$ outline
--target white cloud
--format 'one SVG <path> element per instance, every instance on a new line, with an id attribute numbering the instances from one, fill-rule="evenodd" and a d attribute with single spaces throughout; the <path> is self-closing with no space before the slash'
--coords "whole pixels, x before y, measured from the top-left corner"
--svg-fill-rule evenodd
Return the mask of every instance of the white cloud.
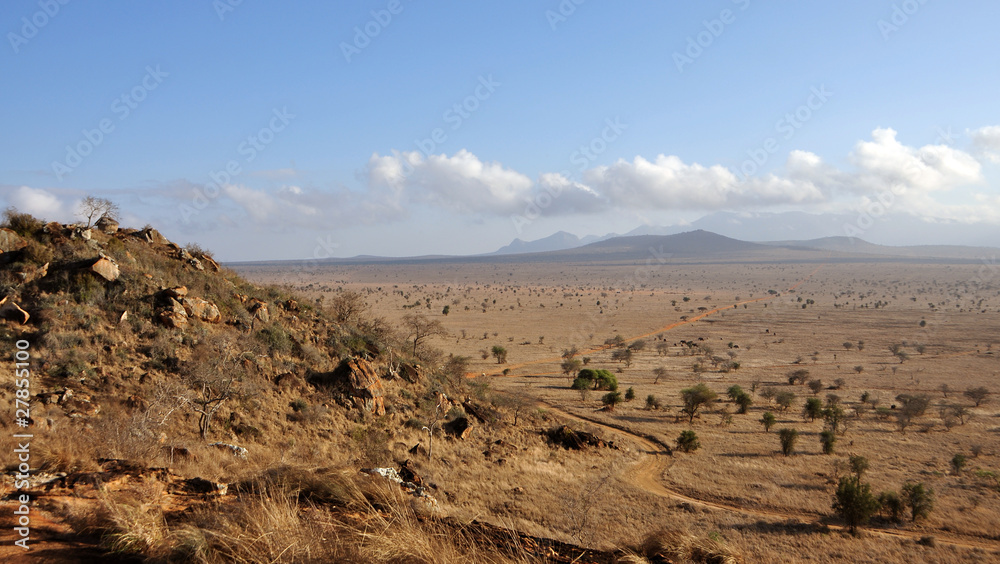
<path id="1" fill-rule="evenodd" d="M 11 190 L 6 197 L 7 204 L 21 211 L 47 220 L 74 221 L 75 200 L 44 189 L 21 186 Z"/>
<path id="2" fill-rule="evenodd" d="M 859 168 L 859 181 L 854 185 L 865 190 L 892 188 L 899 185 L 922 192 L 949 190 L 960 186 L 979 183 L 983 181 L 981 164 L 970 154 L 946 145 L 928 145 L 918 148 L 902 145 L 896 138 L 897 133 L 892 129 L 875 129 L 872 134 L 872 141 L 860 141 L 850 156 L 852 162 Z"/>
<path id="3" fill-rule="evenodd" d="M 987 126 L 975 130 L 967 131 L 972 140 L 974 148 L 985 158 L 995 163 L 1000 163 L 1000 126 Z"/>

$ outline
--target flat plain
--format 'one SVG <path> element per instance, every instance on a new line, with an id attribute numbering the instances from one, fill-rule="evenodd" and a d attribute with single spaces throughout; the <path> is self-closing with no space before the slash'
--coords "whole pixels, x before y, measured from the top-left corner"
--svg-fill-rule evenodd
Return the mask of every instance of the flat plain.
<path id="1" fill-rule="evenodd" d="M 1000 402 L 991 395 L 977 407 L 963 392 L 981 386 L 996 393 L 1000 368 L 1000 274 L 985 261 L 881 260 L 835 256 L 827 260 L 784 260 L 777 254 L 767 259 L 620 261 L 414 261 L 296 266 L 257 264 L 235 268 L 253 281 L 286 284 L 304 295 L 325 301 L 346 290 L 361 293 L 373 313 L 402 328 L 405 316 L 416 312 L 440 321 L 449 334 L 430 341 L 442 352 L 471 358 L 469 377 L 508 394 L 544 422 L 570 422 L 614 442 L 618 448 L 557 454 L 541 446 L 514 448 L 484 470 L 482 446 L 503 441 L 483 432 L 476 442 L 454 441 L 439 448 L 454 450 L 451 465 L 426 465 L 423 471 L 450 489 L 444 511 L 595 547 L 635 545 L 647 531 L 666 528 L 719 538 L 752 561 L 987 561 L 1000 555 L 1000 492 L 995 474 L 1000 464 Z M 865 477 L 875 492 L 900 489 L 906 482 L 921 482 L 934 491 L 934 508 L 927 519 L 899 524 L 878 518 L 858 537 L 845 536 L 831 507 L 839 476 L 848 475 L 851 455 L 865 456 L 870 465 Z M 570 350 L 588 367 L 610 369 L 633 400 L 602 410 L 602 393 L 574 390 L 562 364 Z M 804 401 L 813 397 L 841 406 L 845 415 L 831 454 L 823 454 L 820 437 L 825 421 L 803 416 Z M 680 393 L 701 381 L 720 396 L 689 421 Z M 693 453 L 667 452 L 682 430 L 695 430 L 702 447 Z M 901 423 L 900 410 L 910 395 L 930 400 L 922 414 Z M 725 393 L 734 384 L 751 394 L 753 404 L 742 414 Z M 799 436 L 790 456 L 783 456 L 777 429 L 796 429 Z M 790 407 L 782 409 L 774 399 L 784 391 L 795 395 Z M 766 411 L 777 417 L 769 432 L 760 421 Z M 640 341 L 627 361 L 614 353 Z M 958 453 L 966 458 L 961 468 L 951 462 Z M 504 360 L 493 355 L 494 347 L 506 349 Z M 798 371 L 801 382 L 790 385 L 789 376 Z"/>

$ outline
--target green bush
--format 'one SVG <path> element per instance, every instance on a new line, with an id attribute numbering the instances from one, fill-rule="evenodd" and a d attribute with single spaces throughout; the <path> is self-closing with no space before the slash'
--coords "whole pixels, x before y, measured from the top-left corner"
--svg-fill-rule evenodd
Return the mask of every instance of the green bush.
<path id="1" fill-rule="evenodd" d="M 676 441 L 677 448 L 683 452 L 692 452 L 700 448 L 700 443 L 696 434 L 693 430 L 685 430 L 687 431 L 682 431 Z"/>
<path id="2" fill-rule="evenodd" d="M 779 430 L 779 435 L 782 453 L 786 456 L 792 455 L 794 451 L 794 446 L 799 434 L 796 429 L 784 428 Z"/>

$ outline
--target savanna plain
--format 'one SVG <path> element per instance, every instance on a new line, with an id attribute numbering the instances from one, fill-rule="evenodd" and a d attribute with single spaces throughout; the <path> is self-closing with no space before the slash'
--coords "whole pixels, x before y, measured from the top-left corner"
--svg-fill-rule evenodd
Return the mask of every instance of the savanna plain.
<path id="1" fill-rule="evenodd" d="M 520 435 L 485 429 L 435 447 L 442 458 L 414 461 L 448 491 L 440 509 L 463 519 L 482 519 L 540 536 L 601 549 L 642 545 L 645 535 L 660 530 L 702 539 L 745 561 L 976 562 L 1000 560 L 1000 413 L 990 394 L 998 385 L 997 339 L 1000 334 L 1000 275 L 985 262 L 862 260 L 742 262 L 736 258 L 724 261 L 568 262 L 416 262 L 292 268 L 257 266 L 240 269 L 251 280 L 283 283 L 322 302 L 348 291 L 361 296 L 373 313 L 402 328 L 419 316 L 439 322 L 442 329 L 426 339 L 435 349 L 468 359 L 468 380 L 501 393 L 539 434 L 559 422 L 611 442 L 611 448 L 551 449 Z M 840 479 L 854 475 L 870 486 L 873 496 L 909 491 L 918 483 L 930 494 L 932 509 L 914 519 L 905 501 L 895 515 L 885 504 L 852 536 L 832 506 Z M 596 386 L 573 385 L 580 370 L 607 370 L 617 379 L 617 396 Z M 702 384 L 713 398 L 693 407 L 684 400 Z M 699 447 L 686 453 L 677 440 L 686 431 L 693 431 Z M 782 435 L 795 435 L 784 449 Z"/>

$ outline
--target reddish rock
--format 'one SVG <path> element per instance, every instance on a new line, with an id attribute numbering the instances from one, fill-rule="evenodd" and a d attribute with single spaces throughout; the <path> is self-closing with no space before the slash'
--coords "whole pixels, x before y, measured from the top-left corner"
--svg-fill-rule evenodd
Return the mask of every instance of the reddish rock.
<path id="1" fill-rule="evenodd" d="M 217 262 L 207 255 L 201 254 L 199 257 L 201 261 L 210 271 L 215 272 L 219 272 L 221 269 Z"/>
<path id="2" fill-rule="evenodd" d="M 355 406 L 380 416 L 385 414 L 384 399 L 384 387 L 378 375 L 370 363 L 363 359 L 355 358 L 348 361 L 349 379 L 351 390 Z"/>
<path id="3" fill-rule="evenodd" d="M 103 278 L 108 281 L 114 281 L 119 277 L 120 273 L 119 268 L 116 262 L 108 256 L 102 254 L 87 267 L 89 271 Z"/>
<path id="4" fill-rule="evenodd" d="M 166 238 L 155 229 L 151 228 L 147 228 L 139 232 L 140 237 L 148 243 L 156 245 L 166 245 L 170 243 Z"/>

